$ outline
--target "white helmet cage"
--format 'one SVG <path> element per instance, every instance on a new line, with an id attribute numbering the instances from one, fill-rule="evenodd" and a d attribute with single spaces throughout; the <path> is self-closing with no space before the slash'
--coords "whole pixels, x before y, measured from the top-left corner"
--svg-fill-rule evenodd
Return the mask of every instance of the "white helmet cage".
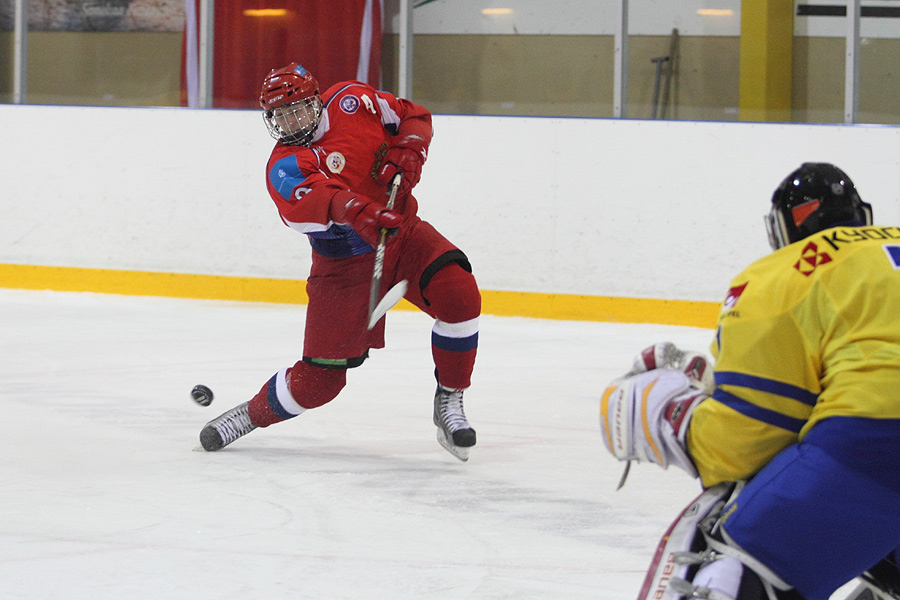
<path id="1" fill-rule="evenodd" d="M 790 244 L 791 242 L 783 214 L 780 211 L 773 207 L 768 214 L 764 216 L 769 245 L 774 251 Z"/>
<path id="2" fill-rule="evenodd" d="M 323 106 L 319 93 L 315 94 L 292 104 L 285 105 L 263 113 L 263 117 L 270 134 L 274 139 L 280 140 L 289 145 L 307 145 L 313 138 L 322 115 Z"/>

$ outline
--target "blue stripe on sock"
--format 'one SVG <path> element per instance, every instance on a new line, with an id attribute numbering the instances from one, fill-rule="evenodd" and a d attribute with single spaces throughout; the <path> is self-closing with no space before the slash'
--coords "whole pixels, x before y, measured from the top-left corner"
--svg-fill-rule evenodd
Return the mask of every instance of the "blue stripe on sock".
<path id="1" fill-rule="evenodd" d="M 462 338 L 453 338 L 440 335 L 432 331 L 432 345 L 442 350 L 456 352 L 466 352 L 476 349 L 478 345 L 478 333 Z"/>
<path id="2" fill-rule="evenodd" d="M 267 385 L 267 398 L 269 406 L 275 415 L 282 420 L 286 420 L 295 416 L 297 416 L 286 411 L 282 406 L 278 399 L 277 395 L 276 378 L 279 375 L 276 373 L 269 381 Z"/>

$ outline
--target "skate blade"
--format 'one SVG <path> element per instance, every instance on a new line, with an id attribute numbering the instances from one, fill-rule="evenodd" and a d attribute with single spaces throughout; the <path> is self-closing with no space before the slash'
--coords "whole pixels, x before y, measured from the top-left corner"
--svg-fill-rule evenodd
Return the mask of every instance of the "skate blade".
<path id="1" fill-rule="evenodd" d="M 460 447 L 453 444 L 444 433 L 443 429 L 438 426 L 436 433 L 436 437 L 441 446 L 462 462 L 466 462 L 468 460 L 470 448 L 466 447 Z"/>

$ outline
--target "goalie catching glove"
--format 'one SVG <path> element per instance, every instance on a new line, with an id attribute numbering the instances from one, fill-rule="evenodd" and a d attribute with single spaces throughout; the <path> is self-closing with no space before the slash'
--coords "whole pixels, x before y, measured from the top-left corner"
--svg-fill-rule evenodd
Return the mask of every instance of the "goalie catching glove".
<path id="1" fill-rule="evenodd" d="M 600 406 L 600 418 L 604 442 L 608 450 L 619 460 L 651 462 L 666 468 L 672 463 L 695 477 L 699 475 L 687 452 L 685 439 L 692 414 L 697 405 L 708 396 L 702 391 L 695 388 L 687 375 L 679 371 L 667 369 L 655 369 L 614 380 L 603 394 Z"/>

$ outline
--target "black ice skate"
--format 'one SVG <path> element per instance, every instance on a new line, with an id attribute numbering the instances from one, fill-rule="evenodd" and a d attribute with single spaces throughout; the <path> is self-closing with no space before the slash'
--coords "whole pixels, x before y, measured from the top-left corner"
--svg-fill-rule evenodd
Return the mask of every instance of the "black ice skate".
<path id="1" fill-rule="evenodd" d="M 434 423 L 437 427 L 437 441 L 447 450 L 461 461 L 467 461 L 470 447 L 476 445 L 476 432 L 469 424 L 464 413 L 463 402 L 463 392 L 446 389 L 438 385 L 434 400 Z"/>
<path id="2" fill-rule="evenodd" d="M 200 433 L 200 441 L 204 450 L 211 452 L 219 450 L 257 428 L 250 420 L 248 409 L 249 402 L 244 402 L 219 416 L 206 424 Z"/>

